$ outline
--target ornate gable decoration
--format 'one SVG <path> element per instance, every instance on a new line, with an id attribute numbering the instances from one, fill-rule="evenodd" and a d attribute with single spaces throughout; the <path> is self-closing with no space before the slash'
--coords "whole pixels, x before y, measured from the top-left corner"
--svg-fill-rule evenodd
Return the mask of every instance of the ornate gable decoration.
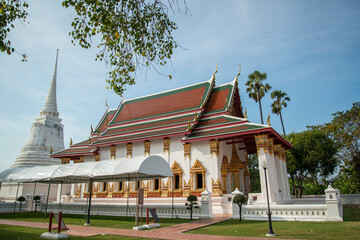
<path id="1" fill-rule="evenodd" d="M 110 159 L 112 160 L 116 159 L 116 146 L 115 145 L 111 145 L 110 148 L 111 154 Z"/>
<path id="2" fill-rule="evenodd" d="M 126 147 L 127 145 L 127 157 L 131 156 L 129 157 L 132 158 L 132 145 L 134 144 L 130 143 L 127 143 Z"/>
<path id="3" fill-rule="evenodd" d="M 165 153 L 166 152 L 170 153 L 170 138 L 165 138 L 163 139 L 164 151 L 164 155 Z"/>
<path id="4" fill-rule="evenodd" d="M 199 160 L 196 160 L 194 164 L 190 170 L 190 172 L 200 172 L 198 171 L 204 172 L 206 171 L 202 164 L 201 164 Z"/>
<path id="5" fill-rule="evenodd" d="M 144 144 L 144 156 L 148 155 L 149 157 L 150 155 L 150 150 L 151 142 L 149 141 L 145 141 Z"/>
<path id="6" fill-rule="evenodd" d="M 188 157 L 190 161 L 191 159 L 191 143 L 185 143 L 184 146 L 184 160 Z"/>
<path id="7" fill-rule="evenodd" d="M 224 156 L 222 162 L 221 169 L 221 173 L 225 173 L 225 176 L 227 172 L 230 171 L 230 165 L 229 165 L 227 156 Z"/>
<path id="8" fill-rule="evenodd" d="M 218 157 L 220 153 L 219 151 L 219 147 L 220 143 L 219 140 L 213 140 L 209 141 L 210 143 L 210 153 L 212 157 L 214 153 L 216 157 Z"/>
<path id="9" fill-rule="evenodd" d="M 233 169 L 238 169 L 242 167 L 243 167 L 243 163 L 241 161 L 239 157 L 236 149 L 235 144 L 233 144 L 232 151 L 232 155 L 230 164 L 230 168 Z"/>
<path id="10" fill-rule="evenodd" d="M 176 161 L 175 161 L 172 166 L 171 169 L 173 173 L 179 173 L 179 174 L 183 172 L 181 168 Z"/>

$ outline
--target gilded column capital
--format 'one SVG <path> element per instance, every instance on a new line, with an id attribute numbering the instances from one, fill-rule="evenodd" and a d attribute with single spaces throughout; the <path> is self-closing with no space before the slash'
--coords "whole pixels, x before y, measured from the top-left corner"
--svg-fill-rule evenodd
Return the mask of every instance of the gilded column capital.
<path id="1" fill-rule="evenodd" d="M 274 156 L 279 159 L 281 159 L 282 155 L 281 157 L 281 148 L 282 148 L 281 144 L 276 144 L 274 145 L 273 146 L 274 152 Z"/>
<path id="2" fill-rule="evenodd" d="M 261 148 L 263 148 L 264 152 L 269 154 L 272 155 L 274 154 L 273 139 L 271 138 L 266 134 L 260 134 L 255 136 L 255 140 L 257 149 L 257 153 L 259 154 Z"/>
<path id="3" fill-rule="evenodd" d="M 220 152 L 219 153 L 220 145 L 220 141 L 218 140 L 211 140 L 209 141 L 210 145 L 210 155 L 211 157 L 214 153 L 216 157 L 218 157 Z"/>

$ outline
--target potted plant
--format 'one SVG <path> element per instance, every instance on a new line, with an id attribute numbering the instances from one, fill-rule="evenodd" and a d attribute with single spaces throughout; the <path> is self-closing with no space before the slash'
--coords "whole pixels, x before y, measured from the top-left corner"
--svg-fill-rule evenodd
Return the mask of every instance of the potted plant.
<path id="1" fill-rule="evenodd" d="M 192 195 L 189 195 L 187 199 L 188 203 L 186 203 L 184 204 L 188 207 L 185 209 L 189 209 L 190 211 L 190 218 L 192 221 L 193 208 L 199 208 L 198 203 L 196 203 L 198 200 L 196 196 Z"/>
<path id="2" fill-rule="evenodd" d="M 245 204 L 246 203 L 246 199 L 244 195 L 240 194 L 236 194 L 238 195 L 234 196 L 233 201 L 233 203 L 238 204 L 239 208 L 239 221 L 243 220 L 242 219 L 241 214 L 242 204 Z"/>
<path id="3" fill-rule="evenodd" d="M 21 196 L 17 198 L 17 201 L 21 202 L 20 203 L 20 212 L 22 207 L 22 202 L 24 202 L 26 200 L 25 197 Z"/>

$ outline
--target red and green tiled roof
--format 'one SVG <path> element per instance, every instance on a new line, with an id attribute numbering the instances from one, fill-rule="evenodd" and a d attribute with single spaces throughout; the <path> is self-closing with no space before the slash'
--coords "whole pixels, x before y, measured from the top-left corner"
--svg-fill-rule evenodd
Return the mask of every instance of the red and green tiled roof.
<path id="1" fill-rule="evenodd" d="M 51 157 L 59 158 L 62 157 L 73 157 L 78 156 L 91 155 L 95 154 L 98 149 L 99 148 L 91 146 L 81 147 L 74 147 L 74 145 L 73 144 L 70 148 L 62 150 L 59 151 L 52 154 L 51 153 Z"/>
<path id="2" fill-rule="evenodd" d="M 185 111 L 194 111 L 202 108 L 202 104 L 206 101 L 211 91 L 213 84 L 212 78 L 211 80 L 197 84 L 182 88 L 148 96 L 124 101 L 122 103 L 119 107 L 114 117 L 108 126 L 113 126 L 121 123 L 139 121 L 158 117 L 162 117 L 171 114 L 181 113 Z"/>
<path id="3" fill-rule="evenodd" d="M 237 136 L 251 135 L 262 132 L 270 132 L 282 141 L 280 136 L 269 126 L 251 123 L 243 117 L 241 110 L 241 103 L 236 80 L 220 86 L 214 87 L 214 80 L 212 77 L 209 81 L 203 82 L 193 85 L 169 91 L 129 100 L 123 100 L 117 109 L 107 110 L 96 127 L 90 139 L 73 145 L 69 148 L 55 153 L 50 156 L 55 157 L 73 157 L 85 155 L 95 154 L 100 146 L 120 144 L 176 136 L 183 136 L 182 142 L 187 142 L 198 141 L 208 139 L 225 139 Z"/>
<path id="4" fill-rule="evenodd" d="M 94 130 L 93 134 L 97 134 L 99 131 L 100 133 L 107 129 L 107 126 L 108 124 L 111 120 L 116 112 L 117 109 L 107 109 L 100 121 L 99 123 Z"/>
<path id="5" fill-rule="evenodd" d="M 225 84 L 221 86 L 214 87 L 211 95 L 205 109 L 204 115 L 216 114 L 217 113 L 227 111 L 227 107 L 228 107 L 232 97 L 234 90 L 234 86 L 235 82 L 230 82 L 232 83 Z"/>

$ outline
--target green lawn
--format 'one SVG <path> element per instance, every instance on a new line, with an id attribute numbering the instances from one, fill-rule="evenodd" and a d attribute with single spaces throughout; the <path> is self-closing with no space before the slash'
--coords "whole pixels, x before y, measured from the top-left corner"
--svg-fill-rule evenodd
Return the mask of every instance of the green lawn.
<path id="1" fill-rule="evenodd" d="M 344 222 L 273 222 L 273 229 L 278 238 L 313 239 L 325 240 L 336 239 L 360 239 L 360 210 L 354 206 L 344 207 Z M 234 236 L 259 237 L 264 237 L 268 230 L 268 221 L 241 221 L 234 219 L 217 224 L 188 232 L 188 233 L 213 235 Z"/>
<path id="2" fill-rule="evenodd" d="M 37 240 L 41 239 L 40 235 L 48 230 L 45 229 L 31 228 L 14 226 L 2 225 L 0 225 L 0 233 L 1 239 L 8 240 Z M 135 238 L 122 236 L 106 235 L 97 235 L 99 236 L 87 237 L 81 237 L 69 236 L 69 238 L 67 239 L 74 240 L 83 240 L 87 239 L 92 240 L 143 240 L 143 238 Z"/>
<path id="3" fill-rule="evenodd" d="M 135 217 L 105 216 L 91 216 L 90 221 L 92 226 L 99 227 L 117 228 L 124 229 L 132 229 L 135 225 Z M 49 223 L 49 219 L 44 220 L 43 213 L 25 212 L 20 213 L 15 214 L 11 213 L 4 214 L 0 214 L 0 219 L 4 219 L 24 221 L 39 222 Z M 64 214 L 63 213 L 63 217 L 65 224 L 72 225 L 83 225 L 86 221 L 84 215 Z M 173 219 L 162 218 L 160 221 L 162 227 L 165 227 L 191 221 L 186 219 Z M 146 224 L 146 220 L 147 219 L 143 218 L 143 224 Z"/>

